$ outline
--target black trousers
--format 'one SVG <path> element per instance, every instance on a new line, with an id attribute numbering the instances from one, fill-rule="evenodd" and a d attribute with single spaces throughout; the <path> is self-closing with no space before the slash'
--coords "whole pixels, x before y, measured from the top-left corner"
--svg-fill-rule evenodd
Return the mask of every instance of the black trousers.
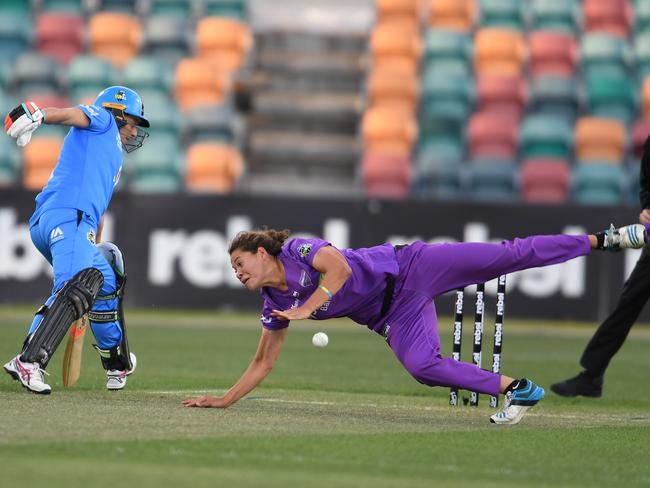
<path id="1" fill-rule="evenodd" d="M 611 359 L 618 351 L 624 342 L 631 328 L 637 319 L 646 303 L 650 298 L 650 252 L 645 246 L 636 265 L 625 284 L 616 306 L 610 315 L 605 319 L 587 345 L 580 362 L 584 369 L 593 376 L 603 375 Z"/>

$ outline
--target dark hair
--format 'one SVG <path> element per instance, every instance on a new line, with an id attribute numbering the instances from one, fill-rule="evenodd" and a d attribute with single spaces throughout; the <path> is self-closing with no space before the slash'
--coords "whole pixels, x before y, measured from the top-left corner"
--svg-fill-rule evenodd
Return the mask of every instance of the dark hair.
<path id="1" fill-rule="evenodd" d="M 277 256 L 280 252 L 283 244 L 288 238 L 290 234 L 289 230 L 265 229 L 252 231 L 244 231 L 240 232 L 234 237 L 229 246 L 228 253 L 232 254 L 235 250 L 240 249 L 247 252 L 256 253 L 259 247 L 263 247 L 270 255 Z"/>

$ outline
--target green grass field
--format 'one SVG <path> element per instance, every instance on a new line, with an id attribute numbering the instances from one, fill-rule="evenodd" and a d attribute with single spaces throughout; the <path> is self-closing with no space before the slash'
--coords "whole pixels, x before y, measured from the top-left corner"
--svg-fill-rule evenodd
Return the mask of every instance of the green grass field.
<path id="1" fill-rule="evenodd" d="M 602 399 L 562 399 L 547 391 L 547 397 L 515 427 L 499 427 L 489 423 L 490 408 L 484 395 L 478 408 L 448 406 L 448 390 L 420 386 L 402 369 L 380 337 L 347 321 L 293 323 L 279 362 L 262 387 L 228 410 L 182 408 L 181 399 L 226 389 L 241 375 L 256 349 L 259 332 L 256 314 L 243 314 L 129 311 L 129 337 L 139 365 L 124 392 L 105 391 L 105 376 L 87 335 L 82 375 L 76 387 L 66 390 L 61 383 L 62 346 L 48 368 L 53 392 L 49 397 L 29 394 L 5 374 L 0 381 L 0 431 L 1 487 L 41 485 L 51 488 L 62 486 L 225 486 L 304 487 L 545 486 L 551 487 L 650 486 L 650 394 L 647 377 L 650 366 L 650 330 L 640 326 L 635 329 L 609 369 Z M 515 323 L 506 319 L 503 366 L 505 374 L 529 376 L 545 387 L 578 371 L 577 360 L 595 325 Z M 15 355 L 23 339 L 32 309 L 0 307 L 0 357 L 3 363 Z M 311 336 L 320 329 L 330 334 L 330 345 L 322 350 L 311 346 Z M 485 362 L 491 358 L 491 321 L 487 325 Z M 450 327 L 444 327 L 444 354 L 450 354 Z M 463 344 L 466 359 L 471 338 L 468 333 Z"/>

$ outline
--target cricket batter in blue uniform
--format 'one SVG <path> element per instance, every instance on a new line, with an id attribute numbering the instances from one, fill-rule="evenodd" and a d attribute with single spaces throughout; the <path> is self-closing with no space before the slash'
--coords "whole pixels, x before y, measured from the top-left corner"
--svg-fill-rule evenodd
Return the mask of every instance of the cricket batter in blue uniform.
<path id="1" fill-rule="evenodd" d="M 617 229 L 612 226 L 606 231 L 591 235 L 561 235 L 537 236 L 494 244 L 484 243 L 427 244 L 419 241 L 407 246 L 382 245 L 363 249 L 337 249 L 321 239 L 289 239 L 288 231 L 266 230 L 239 233 L 229 247 L 231 263 L 237 277 L 248 290 L 260 290 L 264 301 L 261 320 L 262 334 L 255 357 L 238 381 L 221 397 L 204 396 L 183 401 L 185 406 L 227 408 L 253 390 L 271 371 L 279 355 L 291 320 L 313 319 L 320 320 L 337 317 L 348 317 L 383 336 L 397 358 L 416 381 L 429 386 L 454 387 L 491 395 L 506 394 L 505 408 L 490 417 L 491 422 L 498 424 L 517 424 L 526 411 L 544 397 L 544 390 L 527 378 L 517 379 L 484 370 L 472 364 L 441 357 L 434 298 L 448 291 L 494 279 L 501 275 L 529 268 L 551 265 L 589 254 L 594 249 L 617 251 L 624 248 L 640 248 L 645 245 L 647 232 L 643 225 L 636 224 Z"/>
<path id="2" fill-rule="evenodd" d="M 121 304 L 125 275 L 122 254 L 115 244 L 107 243 L 95 244 L 101 232 L 102 220 L 122 171 L 123 150 L 130 152 L 141 147 L 148 134 L 142 127 L 149 128 L 142 101 L 136 92 L 123 86 L 113 86 L 103 90 L 92 104 L 66 108 L 39 108 L 32 102 L 26 102 L 13 109 L 5 118 L 5 128 L 8 135 L 16 139 L 19 146 L 28 144 L 33 133 L 42 123 L 69 126 L 70 130 L 65 138 L 57 164 L 47 184 L 36 198 L 36 209 L 29 221 L 32 242 L 53 267 L 54 283 L 52 294 L 36 314 L 20 354 L 4 365 L 5 371 L 30 391 L 41 394 L 50 394 L 51 388 L 44 380 L 44 370 L 72 323 L 87 313 L 102 363 L 107 373 L 107 389 L 118 390 L 125 386 L 127 377 L 136 367 L 136 358 L 128 349 Z"/>

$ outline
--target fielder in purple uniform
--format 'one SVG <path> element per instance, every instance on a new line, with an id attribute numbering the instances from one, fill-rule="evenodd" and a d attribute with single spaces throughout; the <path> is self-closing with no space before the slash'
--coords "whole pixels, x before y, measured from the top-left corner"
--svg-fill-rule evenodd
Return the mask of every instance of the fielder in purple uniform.
<path id="1" fill-rule="evenodd" d="M 527 378 L 518 379 L 484 370 L 475 365 L 441 357 L 436 311 L 433 299 L 449 290 L 491 280 L 501 275 L 525 269 L 555 264 L 588 254 L 594 249 L 617 251 L 624 248 L 642 248 L 645 244 L 647 232 L 643 225 L 637 224 L 588 235 L 561 235 L 537 236 L 496 243 L 427 244 L 419 241 L 407 246 L 382 245 L 363 249 L 338 249 L 322 239 L 289 239 L 289 231 L 265 230 L 239 233 L 228 248 L 232 265 L 237 277 L 248 290 L 260 290 L 264 301 L 261 321 L 263 329 L 258 349 L 250 365 L 237 382 L 221 397 L 206 396 L 183 401 L 184 406 L 225 408 L 235 403 L 259 385 L 272 369 L 279 355 L 291 320 L 311 319 L 320 320 L 337 317 L 348 317 L 382 335 L 400 362 L 417 381 L 429 386 L 454 387 L 492 395 L 506 394 L 505 408 L 490 417 L 491 423 L 516 425 L 527 410 L 544 397 L 544 390 Z"/>

